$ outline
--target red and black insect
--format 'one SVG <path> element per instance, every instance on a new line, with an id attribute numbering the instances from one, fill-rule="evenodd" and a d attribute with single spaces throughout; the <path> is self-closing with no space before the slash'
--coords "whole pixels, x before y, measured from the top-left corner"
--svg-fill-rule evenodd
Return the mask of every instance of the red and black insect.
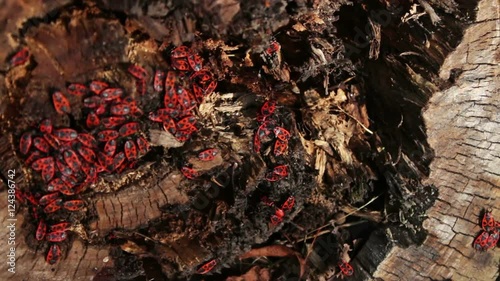
<path id="1" fill-rule="evenodd" d="M 47 226 L 44 220 L 40 220 L 37 228 L 35 236 L 36 240 L 41 241 L 44 239 L 47 230 Z"/>
<path id="2" fill-rule="evenodd" d="M 126 159 L 125 153 L 124 152 L 120 152 L 116 154 L 113 159 L 113 164 L 112 170 L 116 170 L 117 169 L 123 164 Z"/>
<path id="3" fill-rule="evenodd" d="M 20 140 L 19 149 L 20 147 L 20 152 L 23 154 L 27 154 L 32 144 L 32 137 L 31 133 L 27 132 L 26 132 L 21 136 Z"/>
<path id="4" fill-rule="evenodd" d="M 101 123 L 104 127 L 108 129 L 118 126 L 122 124 L 126 121 L 126 117 L 116 116 L 114 117 L 109 117 L 101 119 Z"/>
<path id="5" fill-rule="evenodd" d="M 64 161 L 73 172 L 79 172 L 81 169 L 81 163 L 77 155 L 73 150 L 69 149 L 63 152 Z"/>
<path id="6" fill-rule="evenodd" d="M 63 203 L 63 207 L 67 210 L 72 211 L 76 211 L 80 210 L 85 206 L 84 201 L 80 200 L 70 200 Z"/>
<path id="7" fill-rule="evenodd" d="M 39 204 L 43 206 L 47 205 L 51 203 L 57 199 L 59 198 L 59 196 L 58 192 L 52 192 L 54 193 L 50 193 L 43 196 L 38 200 Z"/>
<path id="8" fill-rule="evenodd" d="M 84 133 L 79 133 L 77 137 L 78 141 L 84 145 L 90 148 L 93 148 L 97 146 L 97 142 L 95 138 L 92 135 Z"/>
<path id="9" fill-rule="evenodd" d="M 483 230 L 488 231 L 493 230 L 495 227 L 495 221 L 492 214 L 493 213 L 486 211 L 482 219 L 481 224 Z"/>
<path id="10" fill-rule="evenodd" d="M 273 172 L 273 173 L 278 175 L 282 177 L 286 177 L 288 174 L 288 165 L 281 165 L 274 167 Z"/>
<path id="11" fill-rule="evenodd" d="M 92 96 L 85 98 L 83 101 L 83 106 L 87 108 L 91 108 L 93 109 L 98 107 L 102 105 L 103 103 L 103 101 L 101 97 L 97 96 Z"/>
<path id="12" fill-rule="evenodd" d="M 178 70 L 183 71 L 188 71 L 190 70 L 190 66 L 187 60 L 188 59 L 182 58 L 177 58 L 179 59 L 173 58 L 172 57 L 171 63 L 172 67 Z"/>
<path id="13" fill-rule="evenodd" d="M 59 198 L 49 204 L 44 208 L 44 212 L 47 213 L 52 213 L 60 209 L 62 205 L 62 200 L 63 199 Z"/>
<path id="14" fill-rule="evenodd" d="M 45 153 L 49 152 L 50 148 L 49 144 L 47 142 L 44 138 L 40 137 L 35 137 L 33 140 L 33 146 L 40 151 Z"/>
<path id="15" fill-rule="evenodd" d="M 97 140 L 103 142 L 105 142 L 118 138 L 120 134 L 119 133 L 118 131 L 112 130 L 103 130 L 97 134 Z"/>
<path id="16" fill-rule="evenodd" d="M 260 110 L 260 119 L 262 119 L 257 121 L 263 121 L 268 117 L 274 113 L 276 109 L 276 102 L 271 100 L 269 100 L 264 103 Z"/>
<path id="17" fill-rule="evenodd" d="M 277 138 L 285 142 L 286 142 L 290 139 L 291 135 L 289 131 L 281 127 L 275 127 L 274 129 L 274 133 Z"/>
<path id="18" fill-rule="evenodd" d="M 56 244 L 52 244 L 51 247 L 50 247 L 46 257 L 46 262 L 52 265 L 56 264 L 59 260 L 61 256 L 61 251 L 60 247 Z"/>
<path id="19" fill-rule="evenodd" d="M 285 202 L 283 204 L 281 208 L 282 210 L 287 211 L 291 210 L 293 207 L 295 203 L 295 197 L 293 196 L 289 196 Z"/>
<path id="20" fill-rule="evenodd" d="M 219 152 L 219 150 L 215 148 L 211 148 L 203 151 L 198 154 L 198 158 L 202 161 L 210 161 L 214 159 L 215 157 Z"/>
<path id="21" fill-rule="evenodd" d="M 281 223 L 282 222 L 285 215 L 285 211 L 288 211 L 292 209 L 295 203 L 295 197 L 290 195 L 280 208 L 276 208 L 275 214 L 271 216 L 271 222 L 273 225 L 277 225 Z"/>
<path id="22" fill-rule="evenodd" d="M 128 136 L 137 133 L 140 129 L 139 123 L 135 122 L 131 122 L 126 124 L 125 124 L 120 127 L 119 131 L 118 131 L 121 136 Z"/>
<path id="23" fill-rule="evenodd" d="M 146 94 L 147 88 L 146 80 L 142 79 L 138 79 L 137 81 L 136 79 L 136 89 L 138 93 L 142 96 L 142 95 Z"/>
<path id="24" fill-rule="evenodd" d="M 86 126 L 89 128 L 94 128 L 99 126 L 100 124 L 100 120 L 98 116 L 95 112 L 91 112 L 87 115 L 86 122 Z"/>
<path id="25" fill-rule="evenodd" d="M 485 251 L 486 249 L 487 244 L 489 236 L 489 233 L 486 231 L 484 231 L 474 240 L 473 245 L 474 249 L 481 251 Z"/>
<path id="26" fill-rule="evenodd" d="M 88 90 L 88 89 L 85 85 L 77 83 L 72 83 L 68 85 L 67 89 L 68 93 L 73 95 L 80 96 L 87 94 Z"/>
<path id="27" fill-rule="evenodd" d="M 100 81 L 92 81 L 89 85 L 89 89 L 93 92 L 98 95 L 105 89 L 109 87 L 109 86 L 106 82 Z"/>
<path id="28" fill-rule="evenodd" d="M 279 156 L 285 154 L 288 148 L 288 142 L 283 141 L 279 139 L 277 139 L 275 143 L 273 152 L 275 156 Z"/>
<path id="29" fill-rule="evenodd" d="M 149 145 L 148 141 L 144 138 L 142 137 L 138 137 L 136 141 L 138 149 L 140 154 L 144 155 L 145 154 L 149 151 Z"/>
<path id="30" fill-rule="evenodd" d="M 171 52 L 171 57 L 175 59 L 176 58 L 184 58 L 188 56 L 191 52 L 189 48 L 186 46 L 181 46 L 174 48 Z"/>
<path id="31" fill-rule="evenodd" d="M 113 115 L 121 116 L 125 115 L 129 115 L 127 114 L 131 113 L 131 108 L 129 105 L 125 104 L 116 104 L 110 107 L 110 113 Z"/>
<path id="32" fill-rule="evenodd" d="M 208 262 L 204 264 L 198 269 L 197 270 L 197 274 L 206 274 L 212 270 L 214 269 L 217 264 L 217 260 L 215 259 L 213 259 Z"/>
<path id="33" fill-rule="evenodd" d="M 197 128 L 195 127 L 196 123 L 196 118 L 193 116 L 186 116 L 177 122 L 177 128 L 182 131 L 187 130 L 191 127 Z"/>
<path id="34" fill-rule="evenodd" d="M 46 234 L 46 240 L 50 242 L 61 242 L 67 239 L 67 233 L 64 231 L 57 231 L 55 232 L 51 232 Z"/>
<path id="35" fill-rule="evenodd" d="M 156 92 L 162 92 L 164 89 L 164 84 L 166 76 L 165 72 L 161 70 L 157 70 L 155 71 L 154 82 L 153 87 Z"/>
<path id="36" fill-rule="evenodd" d="M 83 159 L 89 163 L 94 163 L 95 161 L 95 154 L 93 150 L 89 148 L 82 145 L 78 145 L 77 148 L 77 150 L 79 154 Z"/>
<path id="37" fill-rule="evenodd" d="M 137 150 L 136 146 L 132 140 L 129 140 L 125 142 L 124 147 L 124 152 L 126 157 L 129 161 L 133 161 L 137 159 L 138 153 L 137 155 Z"/>
<path id="38" fill-rule="evenodd" d="M 128 72 L 134 76 L 136 78 L 140 80 L 145 80 L 147 77 L 147 72 L 143 67 L 136 65 L 130 65 L 128 68 Z"/>
<path id="39" fill-rule="evenodd" d="M 107 156 L 111 157 L 114 156 L 114 155 L 116 151 L 117 141 L 114 139 L 107 141 L 104 147 L 104 152 Z"/>
<path id="40" fill-rule="evenodd" d="M 52 121 L 50 119 L 45 119 L 40 123 L 39 128 L 42 133 L 52 134 L 52 128 L 53 130 Z"/>
<path id="41" fill-rule="evenodd" d="M 42 168 L 42 177 L 45 182 L 49 182 L 53 177 L 55 173 L 55 164 L 52 157 L 50 158 L 53 160 L 45 164 L 44 165 Z"/>
<path id="42" fill-rule="evenodd" d="M 61 129 L 55 130 L 53 135 L 58 139 L 62 141 L 71 141 L 75 140 L 78 136 L 78 134 L 76 130 L 68 128 L 65 128 Z"/>
<path id="43" fill-rule="evenodd" d="M 187 167 L 182 167 L 181 170 L 182 174 L 187 178 L 190 179 L 194 179 L 198 177 L 199 175 L 197 171 L 191 168 Z"/>
<path id="44" fill-rule="evenodd" d="M 50 231 L 53 232 L 60 232 L 68 230 L 71 224 L 68 222 L 62 222 L 57 224 L 51 225 L 49 227 Z"/>
<path id="45" fill-rule="evenodd" d="M 192 70 L 196 72 L 201 70 L 202 68 L 202 60 L 200 56 L 196 54 L 190 54 L 187 56 L 187 60 Z"/>
<path id="46" fill-rule="evenodd" d="M 354 274 L 354 270 L 350 264 L 344 261 L 342 261 L 338 263 L 340 270 L 344 276 L 352 276 Z"/>
<path id="47" fill-rule="evenodd" d="M 21 65 L 27 62 L 30 56 L 30 53 L 27 47 L 23 47 L 25 48 L 20 49 L 17 53 L 13 55 L 9 61 L 10 66 L 13 67 L 20 65 Z"/>
<path id="48" fill-rule="evenodd" d="M 47 186 L 47 191 L 50 192 L 54 192 L 58 191 L 63 187 L 65 186 L 64 182 L 59 178 L 54 178 Z M 50 203 L 49 201 L 47 204 Z M 42 203 L 39 204 L 43 205 Z M 56 192 L 55 194 L 57 194 Z"/>
<path id="49" fill-rule="evenodd" d="M 56 111 L 60 114 L 70 113 L 71 111 L 70 103 L 69 102 L 67 98 L 59 91 L 55 91 L 52 95 L 53 104 Z"/>
<path id="50" fill-rule="evenodd" d="M 111 101 L 120 98 L 123 94 L 123 90 L 120 88 L 109 88 L 104 90 L 103 90 L 100 95 L 105 101 Z"/>

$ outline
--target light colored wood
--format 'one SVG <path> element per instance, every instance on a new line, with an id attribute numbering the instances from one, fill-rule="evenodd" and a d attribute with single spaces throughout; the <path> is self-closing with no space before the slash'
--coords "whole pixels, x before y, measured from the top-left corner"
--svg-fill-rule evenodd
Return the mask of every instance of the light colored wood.
<path id="1" fill-rule="evenodd" d="M 451 70 L 457 68 L 464 70 L 451 88 L 434 94 L 424 115 L 430 144 L 435 151 L 436 157 L 431 166 L 431 174 L 426 184 L 433 184 L 439 189 L 439 197 L 434 206 L 427 212 L 428 218 L 423 224 L 430 234 L 422 246 L 412 246 L 406 249 L 394 247 L 373 276 L 385 280 L 437 280 L 450 279 L 455 281 L 464 280 L 494 280 L 499 277 L 500 250 L 498 248 L 485 252 L 476 252 L 472 247 L 473 240 L 479 233 L 479 216 L 482 209 L 492 209 L 494 216 L 500 219 L 500 84 L 498 63 L 500 56 L 500 28 L 498 0 L 484 0 L 480 2 L 476 21 L 467 29 L 461 43 L 445 61 L 440 71 L 441 78 L 448 79 Z"/>

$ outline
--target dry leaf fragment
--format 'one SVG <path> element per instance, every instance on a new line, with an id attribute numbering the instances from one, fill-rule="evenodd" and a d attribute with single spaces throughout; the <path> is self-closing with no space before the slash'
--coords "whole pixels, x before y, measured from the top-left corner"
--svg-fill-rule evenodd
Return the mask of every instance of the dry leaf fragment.
<path id="1" fill-rule="evenodd" d="M 253 249 L 247 252 L 240 256 L 240 259 L 245 259 L 255 257 L 265 256 L 272 257 L 286 257 L 293 256 L 297 257 L 300 267 L 300 277 L 302 277 L 305 272 L 305 266 L 306 264 L 304 258 L 297 252 L 285 246 L 281 245 L 272 245 L 259 248 Z"/>

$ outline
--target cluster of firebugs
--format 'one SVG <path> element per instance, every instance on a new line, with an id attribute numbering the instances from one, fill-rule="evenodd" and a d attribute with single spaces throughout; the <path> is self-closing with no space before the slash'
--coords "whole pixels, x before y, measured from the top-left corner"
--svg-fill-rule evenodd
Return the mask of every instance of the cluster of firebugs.
<path id="1" fill-rule="evenodd" d="M 106 82 L 94 80 L 87 85 L 76 83 L 68 84 L 66 91 L 71 95 L 83 97 L 86 131 L 79 132 L 71 128 L 53 128 L 50 118 L 43 120 L 38 127 L 25 132 L 19 139 L 19 151 L 27 157 L 24 162 L 34 170 L 40 172 L 42 179 L 47 185 L 43 193 L 32 194 L 28 191 L 18 194 L 18 199 L 29 204 L 35 219 L 39 220 L 35 235 L 36 240 L 41 241 L 45 240 L 51 243 L 45 260 L 50 264 L 56 264 L 61 256 L 61 249 L 58 243 L 66 240 L 71 224 L 65 221 L 48 223 L 41 217 L 43 213 L 48 214 L 59 210 L 76 211 L 83 209 L 86 204 L 76 196 L 97 180 L 99 173 L 122 173 L 125 169 L 135 167 L 137 160 L 149 151 L 149 143 L 141 134 L 141 125 L 135 120 L 144 114 L 132 97 L 124 97 L 124 92 L 122 88 L 111 86 Z M 173 71 L 156 70 L 153 79 L 153 88 L 155 92 L 164 93 L 163 107 L 149 114 L 148 119 L 163 124 L 163 128 L 182 142 L 189 140 L 192 134 L 197 131 L 196 119 L 193 113 L 194 108 L 201 103 L 206 96 L 215 90 L 217 83 L 208 70 L 202 70 L 202 58 L 185 46 L 180 46 L 171 51 L 171 66 L 178 71 L 193 73 L 189 76 Z M 276 108 L 276 102 L 269 100 L 264 103 L 257 117 L 259 124 L 253 139 L 254 151 L 260 154 L 262 143 L 273 142 L 273 155 L 279 156 L 287 153 L 289 140 L 291 136 L 288 130 L 277 125 L 272 117 Z M 261 198 L 263 203 L 276 209 L 270 219 L 272 225 L 281 224 L 286 212 L 293 208 L 296 199 L 291 195 L 279 208 L 266 197 Z M 144 95 L 147 90 L 147 70 L 137 65 L 131 65 L 127 70 L 136 80 L 136 89 L 139 94 Z M 53 105 L 58 114 L 71 114 L 71 104 L 62 91 L 53 91 L 52 96 Z M 288 176 L 288 165 L 278 165 L 265 175 L 266 181 L 275 182 Z M 27 48 L 23 48 L 10 59 L 10 65 L 14 67 L 26 63 L 30 55 Z M 198 158 L 203 161 L 211 161 L 219 152 L 216 148 L 211 148 L 199 153 Z M 212 259 L 197 270 L 198 274 L 207 274 L 217 265 L 216 259 Z M 181 172 L 189 179 L 194 179 L 200 175 L 191 167 L 182 167 Z M 274 42 L 266 51 L 265 56 L 272 57 L 280 50 L 278 42 Z M 339 265 L 345 275 L 352 275 L 353 269 L 347 262 Z M 179 83 L 179 76 L 190 78 L 183 84 Z"/>

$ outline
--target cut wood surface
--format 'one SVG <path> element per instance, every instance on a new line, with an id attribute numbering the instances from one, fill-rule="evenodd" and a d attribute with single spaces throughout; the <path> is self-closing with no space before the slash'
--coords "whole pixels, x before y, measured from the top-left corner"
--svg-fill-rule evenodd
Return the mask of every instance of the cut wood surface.
<path id="1" fill-rule="evenodd" d="M 439 198 L 427 214 L 429 218 L 423 223 L 429 234 L 423 245 L 406 248 L 395 247 L 380 265 L 374 276 L 383 280 L 499 280 L 499 270 L 500 252 L 497 248 L 486 252 L 475 251 L 472 247 L 473 240 L 480 233 L 479 218 L 481 211 L 491 209 L 496 218 L 500 218 L 500 83 L 498 64 L 500 57 L 500 25 L 498 0 L 484 0 L 479 3 L 477 18 L 466 31 L 462 42 L 446 60 L 440 70 L 440 76 L 445 80 L 458 69 L 463 70 L 451 88 L 434 94 L 424 115 L 426 122 L 430 145 L 435 149 L 435 159 L 431 166 L 431 173 L 427 183 L 435 185 L 439 191 Z"/>

